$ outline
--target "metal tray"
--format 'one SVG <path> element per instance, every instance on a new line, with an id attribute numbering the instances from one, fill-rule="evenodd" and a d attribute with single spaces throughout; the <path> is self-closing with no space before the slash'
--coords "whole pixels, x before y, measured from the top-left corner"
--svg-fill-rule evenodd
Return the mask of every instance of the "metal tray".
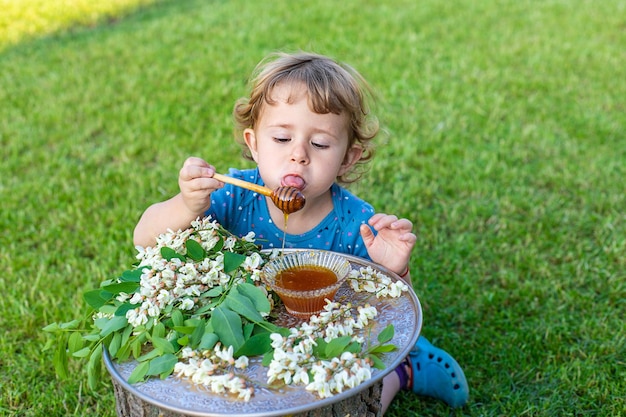
<path id="1" fill-rule="evenodd" d="M 384 298 L 378 299 L 372 294 L 364 292 L 355 293 L 347 282 L 337 291 L 336 300 L 352 302 L 355 306 L 367 303 L 376 307 L 379 312 L 371 333 L 375 335 L 388 325 L 393 323 L 395 330 L 394 338 L 390 341 L 399 348 L 395 351 L 385 354 L 383 361 L 387 367 L 383 370 L 373 369 L 372 378 L 358 386 L 328 398 L 323 399 L 299 385 L 277 390 L 258 388 L 250 401 L 246 402 L 227 395 L 216 394 L 182 379 L 171 376 L 163 380 L 155 378 L 136 384 L 129 384 L 127 380 L 138 363 L 133 360 L 121 363 L 112 361 L 105 348 L 104 362 L 113 379 L 133 395 L 161 409 L 191 416 L 214 417 L 228 416 L 233 417 L 266 417 L 296 414 L 327 406 L 355 395 L 379 381 L 387 374 L 395 369 L 408 354 L 417 341 L 422 325 L 422 312 L 419 300 L 411 287 L 398 298 Z M 394 280 L 400 280 L 399 276 L 383 267 L 361 258 L 344 255 L 350 262 L 353 269 L 369 266 L 389 276 Z M 251 378 L 260 381 L 266 381 L 266 368 L 262 366 L 260 358 L 250 358 L 250 365 L 246 372 Z M 279 325 L 291 328 L 301 322 L 287 313 L 281 305 L 278 321 Z"/>

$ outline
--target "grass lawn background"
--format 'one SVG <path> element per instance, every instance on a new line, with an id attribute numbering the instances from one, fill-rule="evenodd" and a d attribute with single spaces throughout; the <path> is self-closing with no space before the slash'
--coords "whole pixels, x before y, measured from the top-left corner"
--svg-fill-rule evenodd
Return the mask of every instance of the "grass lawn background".
<path id="1" fill-rule="evenodd" d="M 0 416 L 115 415 L 112 387 L 107 382 L 96 392 L 88 392 L 79 366 L 72 381 L 57 380 L 41 328 L 54 321 L 68 321 L 84 309 L 82 293 L 128 268 L 134 259 L 131 231 L 144 208 L 177 192 L 177 172 L 186 156 L 201 155 L 221 170 L 246 166 L 232 137 L 231 109 L 235 100 L 245 94 L 248 75 L 260 59 L 273 50 L 313 50 L 352 64 L 368 79 L 380 97 L 375 111 L 385 129 L 369 173 L 353 190 L 380 210 L 412 219 L 419 238 L 411 264 L 414 287 L 425 311 L 424 335 L 453 354 L 465 370 L 472 391 L 469 406 L 454 412 L 436 401 L 401 392 L 387 415 L 460 416 L 626 415 L 626 267 L 626 222 L 623 178 L 626 172 L 626 6 L 620 1 L 400 1 L 374 2 L 321 0 L 312 4 L 285 2 L 203 1 L 21 2 L 0 0 L 0 99 L 0 196 L 0 271 Z"/>

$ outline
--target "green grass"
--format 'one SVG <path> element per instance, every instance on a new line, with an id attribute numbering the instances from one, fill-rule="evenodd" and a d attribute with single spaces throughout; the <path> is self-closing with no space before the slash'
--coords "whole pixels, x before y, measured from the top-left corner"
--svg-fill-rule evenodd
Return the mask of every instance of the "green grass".
<path id="1" fill-rule="evenodd" d="M 453 354 L 465 370 L 471 389 L 471 402 L 463 410 L 451 411 L 436 401 L 401 392 L 387 415 L 522 416 L 567 415 L 626 416 L 626 301 L 626 226 L 624 182 L 626 171 L 626 11 L 621 1 L 409 1 L 366 2 L 321 0 L 311 4 L 276 1 L 271 8 L 261 2 L 163 1 L 101 20 L 50 22 L 37 34 L 0 35 L 0 142 L 3 157 L 0 167 L 0 271 L 0 416 L 115 415 L 112 387 L 107 382 L 95 393 L 87 391 L 80 368 L 73 381 L 57 381 L 41 328 L 50 322 L 71 320 L 83 308 L 81 293 L 127 268 L 133 262 L 132 229 L 144 208 L 177 192 L 177 172 L 186 155 L 202 155 L 221 170 L 244 166 L 232 137 L 230 110 L 235 100 L 245 93 L 246 78 L 256 63 L 270 51 L 305 49 L 327 54 L 356 66 L 381 96 L 376 112 L 387 131 L 368 175 L 353 189 L 378 209 L 412 219 L 419 237 L 411 264 L 414 286 L 424 308 L 424 335 Z"/>

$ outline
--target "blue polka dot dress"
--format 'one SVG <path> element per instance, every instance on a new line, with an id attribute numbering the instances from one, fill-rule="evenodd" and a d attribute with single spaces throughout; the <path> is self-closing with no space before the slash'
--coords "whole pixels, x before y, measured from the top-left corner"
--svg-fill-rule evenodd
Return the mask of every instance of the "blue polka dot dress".
<path id="1" fill-rule="evenodd" d="M 331 189 L 333 209 L 317 226 L 302 234 L 286 234 L 285 248 L 307 248 L 328 250 L 368 258 L 367 252 L 359 232 L 360 225 L 367 222 L 374 213 L 373 207 L 337 184 L 333 184 Z M 266 249 L 283 247 L 284 232 L 273 223 L 269 213 L 266 198 L 258 193 L 227 184 L 222 188 L 212 193 L 211 208 L 204 214 L 209 215 L 236 236 L 244 236 L 251 231 L 255 233 L 255 242 Z M 257 169 L 243 170 L 230 169 L 229 175 L 253 183 L 264 185 Z"/>

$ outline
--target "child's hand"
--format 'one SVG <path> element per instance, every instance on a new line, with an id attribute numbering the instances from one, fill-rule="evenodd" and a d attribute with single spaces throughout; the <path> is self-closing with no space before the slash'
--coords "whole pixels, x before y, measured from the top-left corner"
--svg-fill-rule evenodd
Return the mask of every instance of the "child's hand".
<path id="1" fill-rule="evenodd" d="M 212 192 L 224 186 L 222 182 L 212 178 L 215 172 L 215 168 L 202 159 L 195 157 L 189 157 L 185 162 L 179 173 L 179 185 L 182 198 L 185 205 L 191 213 L 202 214 L 210 207 L 210 196 Z"/>
<path id="2" fill-rule="evenodd" d="M 369 255 L 372 261 L 381 265 L 400 275 L 405 274 L 408 269 L 408 265 L 411 253 L 417 239 L 416 235 L 412 231 L 412 223 L 407 219 L 399 219 L 395 216 L 382 213 L 378 213 L 371 217 L 367 223 L 378 232 L 376 236 L 367 225 L 362 225 L 360 231 Z"/>

